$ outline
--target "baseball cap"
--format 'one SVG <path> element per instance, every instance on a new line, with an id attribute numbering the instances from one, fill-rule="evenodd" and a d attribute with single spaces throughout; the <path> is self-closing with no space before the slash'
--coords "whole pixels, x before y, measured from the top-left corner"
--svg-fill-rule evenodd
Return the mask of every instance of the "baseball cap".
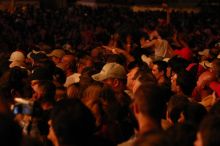
<path id="1" fill-rule="evenodd" d="M 207 56 L 208 58 L 209 54 L 209 49 L 204 49 L 203 51 L 199 51 L 198 54 L 202 56 Z"/>
<path id="2" fill-rule="evenodd" d="M 53 50 L 50 54 L 47 55 L 50 57 L 54 57 L 61 58 L 65 55 L 65 51 L 61 49 L 57 49 Z"/>
<path id="3" fill-rule="evenodd" d="M 9 61 L 13 62 L 14 61 L 18 61 L 22 62 L 25 61 L 25 55 L 20 51 L 14 51 L 13 53 L 12 51 L 11 57 L 10 55 Z"/>
<path id="4" fill-rule="evenodd" d="M 109 78 L 113 78 L 124 79 L 126 78 L 126 73 L 125 68 L 121 65 L 117 63 L 108 63 L 106 64 L 105 64 L 100 72 L 101 73 L 99 73 L 92 75 L 92 78 L 97 81 L 102 81 Z"/>

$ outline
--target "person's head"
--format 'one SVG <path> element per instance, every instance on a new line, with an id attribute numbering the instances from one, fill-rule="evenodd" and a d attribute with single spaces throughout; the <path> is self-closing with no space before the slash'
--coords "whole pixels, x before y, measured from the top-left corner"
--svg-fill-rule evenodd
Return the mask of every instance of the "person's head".
<path id="1" fill-rule="evenodd" d="M 140 45 L 143 46 L 146 41 L 149 40 L 149 35 L 147 33 L 143 32 L 141 33 L 139 39 L 140 37 L 139 42 L 140 40 Z"/>
<path id="2" fill-rule="evenodd" d="M 220 138 L 219 140 L 220 134 L 220 119 L 219 115 L 215 115 L 211 116 L 208 116 L 204 119 L 200 125 L 200 127 L 197 133 L 197 138 L 194 143 L 194 146 L 219 146 L 220 144 Z"/>
<path id="3" fill-rule="evenodd" d="M 174 74 L 171 78 L 171 88 L 172 92 L 174 92 L 176 94 L 182 94 L 186 95 L 191 96 L 192 92 L 192 91 L 194 88 L 196 84 L 195 80 L 192 76 L 188 71 L 182 71 L 177 74 Z"/>
<path id="4" fill-rule="evenodd" d="M 25 60 L 25 56 L 23 52 L 19 51 L 16 51 L 12 52 L 10 57 L 9 60 L 10 64 L 9 67 L 11 68 L 16 66 L 23 67 L 25 66 L 25 62 L 24 64 Z"/>
<path id="5" fill-rule="evenodd" d="M 133 68 L 128 72 L 127 77 L 127 86 L 128 90 L 133 91 L 134 83 L 135 85 L 136 75 L 139 69 L 139 67 L 135 67 Z"/>
<path id="6" fill-rule="evenodd" d="M 193 143 L 196 137 L 196 131 L 197 129 L 192 125 L 188 123 L 180 123 L 182 124 L 178 124 L 174 125 L 165 131 L 165 134 L 168 139 L 169 137 L 169 141 L 171 142 L 171 145 L 176 146 L 193 146 Z"/>
<path id="7" fill-rule="evenodd" d="M 50 81 L 44 80 L 39 80 L 37 83 L 34 93 L 35 95 L 34 94 L 35 99 L 39 101 L 43 104 L 43 103 L 47 103 L 54 104 L 55 102 L 55 96 L 56 88 L 54 84 Z"/>
<path id="8" fill-rule="evenodd" d="M 184 116 L 184 123 L 189 123 L 196 127 L 198 127 L 198 126 L 206 115 L 207 113 L 207 112 L 204 106 L 196 102 L 189 102 L 184 110 L 183 114 Z"/>
<path id="9" fill-rule="evenodd" d="M 80 88 L 84 89 L 88 86 L 94 82 L 94 81 L 91 76 L 96 73 L 97 73 L 97 70 L 95 68 L 91 67 L 87 67 L 83 69 L 79 78 L 80 78 L 79 84 L 80 86 Z"/>
<path id="10" fill-rule="evenodd" d="M 89 86 L 84 90 L 82 97 L 82 101 L 92 112 L 96 120 L 96 124 L 97 126 L 101 124 L 102 117 L 101 110 L 100 95 L 102 88 L 101 84 L 93 84 Z"/>
<path id="11" fill-rule="evenodd" d="M 67 93 L 67 98 L 80 98 L 80 88 L 78 83 L 74 83 L 76 84 L 72 84 L 69 86 L 67 88 L 66 95 Z"/>
<path id="12" fill-rule="evenodd" d="M 55 107 L 53 108 L 51 116 L 51 120 L 48 123 L 50 127 L 50 130 L 48 135 L 48 139 L 51 140 L 54 145 L 66 145 L 70 146 L 75 145 L 82 145 L 86 143 L 90 137 L 95 131 L 95 120 L 90 110 L 83 104 L 80 101 L 76 99 L 64 99 L 57 103 Z"/>
<path id="13" fill-rule="evenodd" d="M 121 65 L 116 63 L 108 63 L 104 65 L 100 73 L 99 73 L 92 75 L 92 78 L 97 81 L 103 82 L 104 84 L 104 85 L 112 87 L 114 91 L 117 91 L 123 89 L 126 84 L 126 72 L 125 68 Z"/>
<path id="14" fill-rule="evenodd" d="M 167 70 L 166 74 L 169 79 L 173 74 L 183 71 L 181 70 L 185 70 L 185 69 L 188 65 L 188 64 L 187 60 L 184 59 L 180 57 L 176 56 L 172 57 L 171 59 L 169 59 L 168 63 Z"/>
<path id="15" fill-rule="evenodd" d="M 160 121 L 162 117 L 163 111 L 165 104 L 161 99 L 162 98 L 163 98 L 160 91 L 161 90 L 158 85 L 151 83 L 142 85 L 139 87 L 138 88 L 134 94 L 133 108 L 134 114 L 136 118 L 139 123 L 142 121 L 141 118 L 147 118 L 153 121 L 156 125 L 160 127 Z"/>
<path id="16" fill-rule="evenodd" d="M 61 60 L 61 61 L 57 66 L 64 70 L 66 73 L 69 69 L 71 72 L 76 72 L 76 60 L 75 62 L 76 58 L 75 56 L 71 54 L 66 54 L 68 55 L 64 55 Z"/>
<path id="17" fill-rule="evenodd" d="M 158 81 L 161 77 L 162 78 L 166 77 L 166 75 L 167 63 L 164 61 L 155 61 L 153 64 L 152 73 Z"/>
<path id="18" fill-rule="evenodd" d="M 184 121 L 183 112 L 186 107 L 189 103 L 189 102 L 186 96 L 180 95 L 175 95 L 173 96 L 172 96 L 168 102 L 167 107 L 166 119 L 172 124 L 175 124 L 179 122 L 179 123 L 183 123 Z"/>
<path id="19" fill-rule="evenodd" d="M 214 73 L 209 71 L 206 71 L 202 73 L 199 77 L 197 81 L 197 86 L 195 87 L 199 90 L 197 91 L 205 91 L 203 90 L 208 91 L 210 91 L 210 93 L 212 92 L 210 88 L 209 87 L 209 83 L 215 80 L 216 78 L 215 79 L 215 75 Z"/>
<path id="20" fill-rule="evenodd" d="M 93 58 L 91 56 L 85 55 L 87 56 L 83 56 L 83 57 L 79 59 L 79 63 L 77 65 L 77 72 L 80 73 L 82 72 L 84 68 L 89 67 L 93 67 L 94 61 L 93 63 Z"/>
<path id="21" fill-rule="evenodd" d="M 62 58 L 65 54 L 65 51 L 61 49 L 56 49 L 54 50 L 49 54 L 48 55 L 51 59 L 56 65 L 60 63 Z"/>

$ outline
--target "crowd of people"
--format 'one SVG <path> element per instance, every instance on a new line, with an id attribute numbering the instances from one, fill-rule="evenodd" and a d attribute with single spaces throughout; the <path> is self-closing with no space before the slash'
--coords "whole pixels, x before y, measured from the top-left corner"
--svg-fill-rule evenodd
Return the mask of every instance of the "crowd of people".
<path id="1" fill-rule="evenodd" d="M 103 7 L 93 8 L 81 6 L 72 6 L 67 9 L 52 10 L 35 8 L 31 6 L 18 8 L 12 13 L 0 11 L 0 132 L 0 146 L 7 146 L 107 146 L 220 146 L 220 141 L 220 53 L 220 21 L 217 14 L 201 10 L 199 13 L 171 11 L 167 8 L 163 11 L 156 11 L 134 12 L 129 8 L 109 7 Z"/>

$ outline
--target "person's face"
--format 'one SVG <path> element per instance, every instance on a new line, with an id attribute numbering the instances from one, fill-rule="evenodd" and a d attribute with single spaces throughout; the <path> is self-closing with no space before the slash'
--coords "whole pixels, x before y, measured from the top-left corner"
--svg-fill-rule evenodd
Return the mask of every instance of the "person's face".
<path id="1" fill-rule="evenodd" d="M 196 140 L 194 142 L 194 146 L 203 146 L 202 137 L 200 132 L 197 132 Z"/>
<path id="2" fill-rule="evenodd" d="M 134 77 L 138 70 L 138 67 L 134 67 L 136 68 L 131 69 L 129 73 L 127 75 L 127 88 L 131 91 L 132 91 L 135 83 L 135 81 Z"/>
<path id="3" fill-rule="evenodd" d="M 152 68 L 152 73 L 155 77 L 158 81 L 162 75 L 162 71 L 161 73 L 158 69 L 158 65 L 154 64 Z"/>
<path id="4" fill-rule="evenodd" d="M 34 92 L 37 92 L 38 88 L 39 80 L 32 80 L 31 82 L 31 86 Z"/>
<path id="5" fill-rule="evenodd" d="M 110 79 L 106 79 L 101 82 L 103 82 L 105 86 L 110 87 L 114 88 L 113 87 L 113 79 L 109 78 Z"/>
<path id="6" fill-rule="evenodd" d="M 172 72 L 171 67 L 167 67 L 166 75 L 169 79 L 172 75 Z"/>
<path id="7" fill-rule="evenodd" d="M 57 57 L 53 56 L 52 55 L 51 59 L 56 65 L 61 62 L 61 59 Z"/>
<path id="8" fill-rule="evenodd" d="M 143 36 L 140 40 L 140 45 L 143 46 L 145 44 L 146 40 Z"/>
<path id="9" fill-rule="evenodd" d="M 177 83 L 176 82 L 177 78 L 177 74 L 174 74 L 171 78 L 171 90 L 175 93 L 177 93 L 178 89 L 177 91 Z"/>

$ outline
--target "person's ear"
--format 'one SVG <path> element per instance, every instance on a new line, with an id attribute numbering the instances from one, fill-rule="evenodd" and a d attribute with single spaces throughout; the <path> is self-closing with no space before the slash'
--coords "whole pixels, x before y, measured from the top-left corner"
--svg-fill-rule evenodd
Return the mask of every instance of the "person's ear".
<path id="1" fill-rule="evenodd" d="M 118 87 L 119 85 L 119 80 L 118 79 L 114 79 L 113 81 L 113 85 L 114 87 Z"/>

